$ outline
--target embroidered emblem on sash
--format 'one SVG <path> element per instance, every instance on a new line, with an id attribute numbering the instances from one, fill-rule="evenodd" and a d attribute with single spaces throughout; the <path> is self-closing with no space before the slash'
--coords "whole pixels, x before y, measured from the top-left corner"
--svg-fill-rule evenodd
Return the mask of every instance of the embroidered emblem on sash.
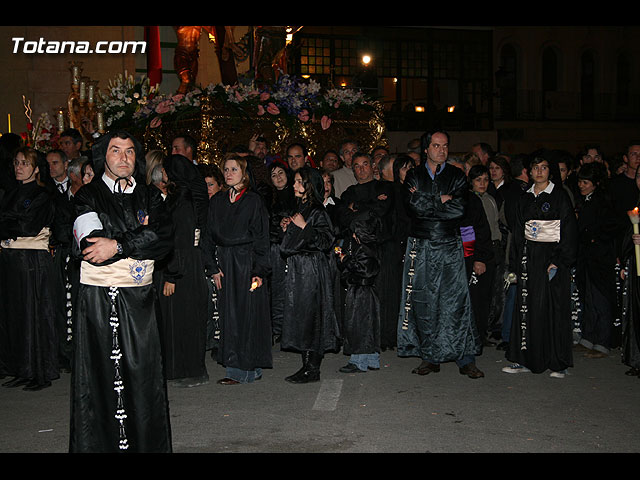
<path id="1" fill-rule="evenodd" d="M 133 263 L 129 265 L 130 270 L 130 274 L 136 284 L 141 284 L 146 274 L 147 270 L 147 265 L 145 261 L 141 260 L 138 260 L 133 262 Z"/>
<path id="2" fill-rule="evenodd" d="M 538 223 L 534 221 L 532 223 L 531 230 L 531 234 L 534 239 L 537 238 L 538 234 Z M 544 210 L 544 205 L 543 208 Z"/>
<path id="3" fill-rule="evenodd" d="M 140 224 L 143 224 L 145 220 L 146 215 L 144 211 L 145 210 L 138 210 L 137 215 L 138 220 Z"/>
<path id="4" fill-rule="evenodd" d="M 548 212 L 550 209 L 550 204 L 548 202 L 544 202 L 541 207 L 542 211 L 544 212 Z"/>

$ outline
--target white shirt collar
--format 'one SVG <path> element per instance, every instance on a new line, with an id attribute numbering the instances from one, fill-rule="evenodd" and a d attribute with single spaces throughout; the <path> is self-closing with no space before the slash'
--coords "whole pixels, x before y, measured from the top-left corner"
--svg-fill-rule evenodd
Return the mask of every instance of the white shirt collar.
<path id="1" fill-rule="evenodd" d="M 330 195 L 324 202 L 324 204 L 325 208 L 328 204 L 335 205 L 335 203 L 332 197 Z"/>
<path id="2" fill-rule="evenodd" d="M 550 193 L 552 192 L 554 187 L 554 183 L 550 181 L 549 180 L 549 184 L 547 186 L 541 193 L 545 192 L 546 193 Z M 540 194 L 536 194 L 534 190 L 535 183 L 527 190 L 528 193 L 532 193 L 535 195 L 533 196 L 538 196 Z"/>
<path id="3" fill-rule="evenodd" d="M 111 192 L 120 192 L 120 188 L 115 184 L 115 180 L 109 178 L 105 172 L 102 177 L 102 179 L 109 188 Z M 132 184 L 127 186 L 122 193 L 128 194 L 133 193 L 136 186 L 135 178 L 131 175 L 130 180 Z"/>

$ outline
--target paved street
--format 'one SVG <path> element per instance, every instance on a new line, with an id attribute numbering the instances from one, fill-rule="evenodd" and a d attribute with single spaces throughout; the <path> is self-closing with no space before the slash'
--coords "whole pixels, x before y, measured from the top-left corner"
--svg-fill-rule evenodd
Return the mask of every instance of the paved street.
<path id="1" fill-rule="evenodd" d="M 274 368 L 265 372 L 262 380 L 250 385 L 222 386 L 215 382 L 224 376 L 224 369 L 208 358 L 210 384 L 189 389 L 169 387 L 169 393 L 174 452 L 179 453 L 295 453 L 454 453 L 551 452 L 640 453 L 640 378 L 623 375 L 627 368 L 621 364 L 619 351 L 615 351 L 606 359 L 588 359 L 575 351 L 574 367 L 564 379 L 550 378 L 548 374 L 506 374 L 499 370 L 507 364 L 502 352 L 488 347 L 477 363 L 487 377 L 473 380 L 459 374 L 454 363 L 443 365 L 440 373 L 422 377 L 411 373 L 420 360 L 397 357 L 393 350 L 382 353 L 382 369 L 361 374 L 342 374 L 337 370 L 348 361 L 343 354 L 328 355 L 322 366 L 321 382 L 303 385 L 291 385 L 283 378 L 299 369 L 299 356 L 274 348 Z M 0 452 L 54 453 L 67 451 L 69 414 L 69 374 L 64 374 L 52 387 L 39 392 L 28 392 L 18 389 L 0 388 Z"/>

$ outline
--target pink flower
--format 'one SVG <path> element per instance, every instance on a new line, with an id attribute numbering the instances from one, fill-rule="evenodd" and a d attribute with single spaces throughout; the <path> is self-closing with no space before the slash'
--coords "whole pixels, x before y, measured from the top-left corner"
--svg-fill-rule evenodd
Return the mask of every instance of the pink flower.
<path id="1" fill-rule="evenodd" d="M 161 117 L 157 116 L 150 122 L 150 127 L 152 128 L 156 128 L 160 126 L 162 124 L 162 120 Z"/>
<path id="2" fill-rule="evenodd" d="M 176 103 L 183 99 L 185 95 L 183 94 L 177 94 L 172 97 L 172 101 L 176 102 Z"/>
<path id="3" fill-rule="evenodd" d="M 260 95 L 260 101 L 264 101 L 263 102 L 269 99 L 270 98 L 270 94 L 267 92 L 262 92 Z"/>
<path id="4" fill-rule="evenodd" d="M 321 119 L 320 121 L 322 129 L 324 130 L 328 129 L 331 124 L 332 120 L 328 116 L 324 115 Z"/>
<path id="5" fill-rule="evenodd" d="M 258 113 L 257 111 L 258 116 L 260 116 L 264 115 L 265 111 L 264 107 L 262 105 L 258 105 Z"/>
<path id="6" fill-rule="evenodd" d="M 279 109 L 274 103 L 270 102 L 267 106 L 267 112 L 268 112 L 273 115 L 277 115 L 280 113 Z"/>
<path id="7" fill-rule="evenodd" d="M 309 121 L 310 117 L 308 110 L 304 109 L 298 114 L 298 119 L 303 122 L 305 122 Z"/>
<path id="8" fill-rule="evenodd" d="M 156 113 L 161 114 L 169 112 L 171 108 L 171 102 L 168 100 L 164 100 L 157 105 L 155 109 Z"/>

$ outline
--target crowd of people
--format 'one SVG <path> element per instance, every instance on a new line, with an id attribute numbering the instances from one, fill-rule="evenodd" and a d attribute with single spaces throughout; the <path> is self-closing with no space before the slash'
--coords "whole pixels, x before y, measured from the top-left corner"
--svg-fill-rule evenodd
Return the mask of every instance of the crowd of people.
<path id="1" fill-rule="evenodd" d="M 438 374 L 442 362 L 455 362 L 461 374 L 477 380 L 485 375 L 476 362 L 486 347 L 504 351 L 509 363 L 503 373 L 546 373 L 563 379 L 577 354 L 599 359 L 619 348 L 629 376 L 640 376 L 640 259 L 635 258 L 640 236 L 634 229 L 640 193 L 640 144 L 631 143 L 620 158 L 608 157 L 594 144 L 578 154 L 542 149 L 525 154 L 505 155 L 480 142 L 465 154 L 449 154 L 449 133 L 438 129 L 408 143 L 404 152 L 392 153 L 384 144 L 365 152 L 356 141 L 347 139 L 312 159 L 303 143 L 292 143 L 282 152 L 271 152 L 268 139 L 256 134 L 247 145 L 234 146 L 221 159 L 203 158 L 189 134 L 174 138 L 169 152 L 147 150 L 127 131 L 108 132 L 85 151 L 80 133 L 72 128 L 61 133 L 60 149 L 42 153 L 23 145 L 18 135 L 0 136 L 0 374 L 4 387 L 36 391 L 48 387 L 64 370 L 71 373 L 71 451 L 171 451 L 166 382 L 185 388 L 208 384 L 207 354 L 226 369 L 220 385 L 248 384 L 262 379 L 263 369 L 271 369 L 273 347 L 300 355 L 301 367 L 283 380 L 296 384 L 319 381 L 323 357 L 330 352 L 347 356 L 341 373 L 363 373 L 380 369 L 380 352 L 395 350 L 398 356 L 420 358 L 413 374 Z"/>

